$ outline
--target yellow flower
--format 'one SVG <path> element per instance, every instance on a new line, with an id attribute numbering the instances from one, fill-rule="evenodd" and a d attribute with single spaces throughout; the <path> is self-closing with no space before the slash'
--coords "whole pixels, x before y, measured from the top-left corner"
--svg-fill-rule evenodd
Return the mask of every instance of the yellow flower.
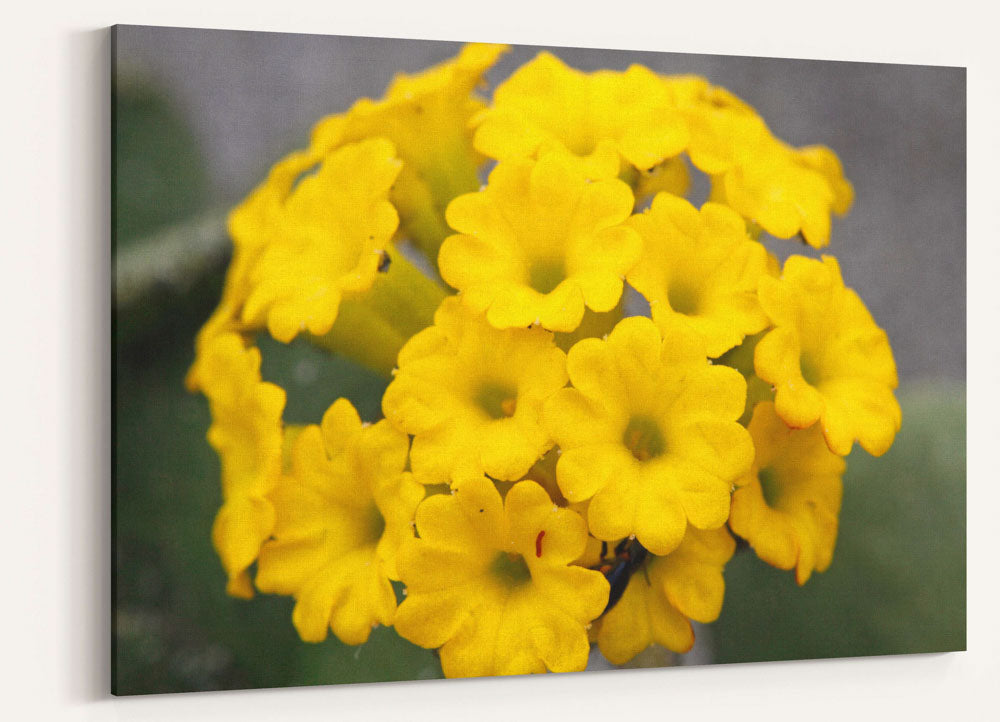
<path id="1" fill-rule="evenodd" d="M 478 169 L 483 157 L 473 149 L 469 120 L 486 105 L 472 95 L 485 73 L 508 48 L 503 45 L 469 44 L 455 58 L 415 75 L 398 74 L 382 100 L 360 99 L 347 113 L 331 116 L 319 122 L 313 132 L 312 146 L 324 153 L 343 144 L 379 135 L 394 142 L 404 166 L 390 196 L 398 210 L 407 233 L 433 258 L 441 241 L 448 233 L 443 214 L 448 202 L 457 195 L 475 190 L 479 186 Z"/>
<path id="2" fill-rule="evenodd" d="M 629 178 L 627 174 L 623 174 L 619 177 L 632 185 L 637 200 L 650 198 L 660 192 L 664 192 L 679 196 L 685 196 L 690 188 L 691 181 L 687 163 L 682 157 L 674 157 L 647 171 L 636 171 L 633 178 Z"/>
<path id="3" fill-rule="evenodd" d="M 399 571 L 408 593 L 397 612 L 395 627 L 401 636 L 425 648 L 439 648 L 442 665 L 446 677 L 580 671 L 586 667 L 589 650 L 587 625 L 601 613 L 608 599 L 609 584 L 601 573 L 570 564 L 582 553 L 587 538 L 585 521 L 573 511 L 556 507 L 542 488 L 532 481 L 519 482 L 510 489 L 504 502 L 492 483 L 481 477 L 465 480 L 452 495 L 429 496 L 418 508 L 415 520 L 419 538 L 406 540 L 399 555 Z"/>
<path id="4" fill-rule="evenodd" d="M 374 139 L 339 148 L 320 161 L 314 173 L 300 179 L 294 187 L 290 186 L 272 217 L 258 221 L 258 232 L 267 234 L 269 241 L 261 251 L 251 273 L 252 289 L 243 307 L 242 319 L 249 323 L 265 321 L 272 336 L 286 343 L 302 330 L 320 336 L 329 331 L 337 317 L 342 297 L 363 293 L 374 283 L 384 250 L 389 244 L 398 224 L 396 211 L 387 199 L 388 191 L 400 169 L 392 144 L 384 139 Z"/>
<path id="5" fill-rule="evenodd" d="M 501 161 L 541 155 L 552 149 L 568 151 L 578 157 L 584 173 L 590 178 L 613 178 L 619 174 L 620 157 L 639 170 L 648 170 L 683 151 L 688 143 L 687 125 L 669 101 L 670 97 L 659 76 L 642 66 L 633 65 L 623 72 L 602 70 L 589 74 L 570 68 L 555 56 L 543 51 L 533 60 L 522 66 L 495 90 L 492 107 L 476 118 L 475 147 L 486 155 Z"/>
<path id="6" fill-rule="evenodd" d="M 597 640 L 601 652 L 612 664 L 623 664 L 655 642 L 677 653 L 688 652 L 695 641 L 690 619 L 706 624 L 715 621 L 721 612 L 724 594 L 723 568 L 735 552 L 735 542 L 725 528 L 704 531 L 689 527 L 680 546 L 666 557 L 649 557 L 643 567 L 634 572 L 621 599 L 600 621 Z"/>
<path id="7" fill-rule="evenodd" d="M 819 248 L 829 245 L 830 213 L 845 214 L 853 201 L 853 187 L 844 177 L 840 161 L 830 149 L 822 146 L 812 146 L 796 149 L 775 138 L 753 108 L 723 88 L 709 85 L 704 79 L 694 76 L 675 76 L 662 79 L 672 96 L 672 102 L 686 123 L 690 138 L 686 150 L 693 164 L 712 178 L 712 200 L 726 204 L 776 237 L 788 239 L 800 232 L 810 245 Z"/>
<path id="8" fill-rule="evenodd" d="M 855 439 L 867 451 L 877 457 L 889 449 L 901 424 L 901 411 L 893 393 L 898 383 L 896 368 L 886 332 L 878 327 L 859 296 L 844 285 L 837 260 L 825 255 L 822 261 L 792 255 L 785 263 L 781 278 L 762 277 L 759 288 L 760 302 L 775 327 L 758 344 L 754 353 L 757 376 L 776 387 L 775 406 L 778 415 L 790 426 L 803 429 L 818 421 L 831 452 L 847 456 Z"/>
<path id="9" fill-rule="evenodd" d="M 666 194 L 658 194 L 647 212 L 633 216 L 628 223 L 638 231 L 643 240 L 643 256 L 626 278 L 649 302 L 653 320 L 663 329 L 677 321 L 688 325 L 702 337 L 709 357 L 717 357 L 740 343 L 746 335 L 760 332 L 768 323 L 757 299 L 758 278 L 766 272 L 767 256 L 763 246 L 748 238 L 744 221 L 730 209 L 716 203 L 705 203 L 700 212 L 684 199 Z"/>
<path id="10" fill-rule="evenodd" d="M 628 185 L 615 179 L 588 182 L 563 153 L 549 153 L 536 162 L 522 159 L 498 163 L 483 191 L 458 197 L 448 206 L 447 220 L 461 235 L 449 236 L 441 246 L 439 265 L 443 280 L 461 291 L 466 303 L 478 312 L 486 311 L 489 322 L 498 328 L 523 327 L 536 323 L 551 331 L 574 331 L 582 320 L 585 305 L 596 312 L 608 312 L 617 305 L 623 289 L 622 279 L 639 257 L 641 242 L 636 232 L 623 224 L 632 211 L 634 199 Z"/>
<path id="11" fill-rule="evenodd" d="M 229 213 L 228 230 L 233 243 L 233 256 L 228 268 L 219 305 L 199 331 L 196 338 L 196 360 L 184 381 L 191 392 L 201 389 L 200 370 L 201 350 L 218 335 L 228 332 L 241 332 L 252 330 L 261 324 L 245 323 L 241 317 L 243 305 L 253 288 L 251 273 L 263 248 L 268 244 L 277 219 L 281 214 L 283 202 L 300 175 L 316 165 L 317 157 L 309 152 L 296 151 L 287 156 L 273 166 L 267 178 L 238 206 Z"/>
<path id="12" fill-rule="evenodd" d="M 671 103 L 675 106 L 687 125 L 689 136 L 687 151 L 693 165 L 706 174 L 718 176 L 738 164 L 747 162 L 750 154 L 767 134 L 766 126 L 755 110 L 724 88 L 710 85 L 704 78 L 689 75 L 664 77 L 663 82 L 671 97 Z"/>
<path id="13" fill-rule="evenodd" d="M 557 465 L 557 480 L 564 497 L 572 503 L 592 497 L 587 514 L 590 532 L 599 539 L 611 541 L 635 534 L 641 544 L 656 555 L 667 555 L 679 545 L 689 522 L 700 530 L 718 528 L 728 519 L 731 483 L 749 468 L 754 455 L 749 433 L 736 422 L 743 410 L 746 390 L 744 378 L 734 369 L 708 364 L 701 339 L 688 327 L 674 323 L 662 341 L 658 328 L 646 317 L 631 317 L 620 322 L 606 340 L 586 339 L 577 343 L 567 355 L 567 370 L 574 388 L 558 391 L 546 404 L 542 418 L 562 452 Z"/>
<path id="14" fill-rule="evenodd" d="M 310 425 L 300 432 L 292 450 L 291 472 L 269 495 L 276 514 L 273 536 L 261 549 L 255 585 L 263 592 L 294 595 L 293 622 L 304 642 L 324 641 L 329 627 L 346 644 L 365 643 L 374 624 L 391 625 L 397 602 L 389 580 L 396 578 L 396 554 L 403 540 L 412 535 L 412 516 L 425 491 L 404 471 L 409 439 L 385 421 L 364 426 L 350 402 L 340 398 L 327 411 L 320 426 Z"/>
<path id="15" fill-rule="evenodd" d="M 849 208 L 853 197 L 853 189 L 844 177 L 839 161 L 834 153 L 825 147 L 815 146 L 795 150 L 769 135 L 753 152 L 746 162 L 736 165 L 722 176 L 713 179 L 712 199 L 725 202 L 743 216 L 778 238 L 790 238 L 800 233 L 806 242 L 814 248 L 823 248 L 829 244 L 831 227 L 831 211 L 843 216 Z"/>
<path id="16" fill-rule="evenodd" d="M 199 355 L 200 382 L 208 399 L 213 420 L 207 435 L 208 441 L 220 456 L 223 503 L 216 517 L 212 531 L 212 539 L 228 577 L 228 592 L 234 596 L 249 597 L 253 594 L 246 571 L 257 557 L 261 545 L 271 533 L 274 522 L 274 511 L 267 497 L 281 474 L 282 456 L 282 417 L 286 392 L 271 383 L 261 382 L 260 369 L 261 356 L 257 347 L 245 348 L 242 339 L 235 333 L 222 333 L 210 340 Z"/>
<path id="17" fill-rule="evenodd" d="M 411 458 L 412 468 L 419 481 L 427 484 L 448 483 L 460 476 L 487 474 L 498 480 L 518 480 L 553 444 L 539 422 L 541 404 L 566 383 L 565 354 L 554 345 L 552 334 L 539 328 L 498 330 L 489 325 L 483 317 L 474 315 L 454 297 L 446 298 L 435 315 L 435 324 L 414 336 L 400 352 L 398 373 L 383 395 L 383 414 L 398 428 L 414 436 Z"/>
<path id="18" fill-rule="evenodd" d="M 832 210 L 838 215 L 846 214 L 853 202 L 854 192 L 852 184 L 844 177 L 842 165 L 836 154 L 829 148 L 819 145 L 815 145 L 800 148 L 795 151 L 796 160 L 800 163 L 819 173 L 825 178 L 833 193 Z"/>
<path id="19" fill-rule="evenodd" d="M 733 497 L 730 525 L 734 532 L 748 541 L 762 560 L 781 569 L 795 569 L 798 584 L 805 584 L 813 570 L 824 572 L 831 563 L 835 544 L 842 493 L 841 477 L 846 463 L 826 447 L 818 427 L 814 426 L 804 430 L 791 429 L 777 416 L 772 402 L 763 402 L 756 407 L 749 428 L 756 450 L 756 457 L 750 473 L 742 480 Z"/>

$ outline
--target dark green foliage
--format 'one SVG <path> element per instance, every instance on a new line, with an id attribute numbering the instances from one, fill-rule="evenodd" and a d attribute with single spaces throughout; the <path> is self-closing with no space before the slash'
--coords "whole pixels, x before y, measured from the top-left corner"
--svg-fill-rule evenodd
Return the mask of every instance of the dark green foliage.
<path id="1" fill-rule="evenodd" d="M 113 90 L 113 153 L 116 161 L 113 170 L 115 195 L 113 199 L 115 235 L 117 246 L 122 249 L 164 226 L 189 218 L 204 209 L 208 184 L 204 164 L 190 127 L 163 92 L 128 68 L 119 68 Z"/>
<path id="2" fill-rule="evenodd" d="M 210 422 L 206 400 L 183 390 L 183 376 L 192 357 L 190 334 L 176 339 L 174 352 L 151 359 L 138 370 L 121 363 L 117 369 L 114 442 L 116 450 L 115 537 L 116 546 L 115 647 L 116 692 L 122 694 L 397 680 L 442 676 L 436 656 L 399 638 L 392 629 L 375 629 L 369 643 L 358 649 L 331 639 L 317 646 L 301 643 L 291 623 L 292 599 L 259 595 L 249 602 L 230 598 L 224 593 L 225 577 L 210 540 L 211 523 L 221 501 L 218 460 L 204 438 Z M 315 358 L 314 349 L 265 343 L 265 377 L 290 384 L 290 401 L 298 421 L 318 421 L 326 405 L 341 394 L 353 399 L 368 420 L 376 412 L 384 381 L 320 350 Z M 296 368 L 304 359 L 315 364 L 319 388 L 329 388 L 330 400 L 320 393 L 310 397 L 294 383 Z"/>
<path id="3" fill-rule="evenodd" d="M 291 623 L 292 599 L 259 595 L 249 602 L 225 595 L 225 576 L 209 539 L 212 522 L 221 501 L 218 460 L 205 438 L 210 419 L 205 398 L 185 392 L 182 380 L 193 357 L 193 337 L 220 297 L 225 258 L 218 259 L 185 285 L 153 284 L 145 297 L 125 308 L 115 308 L 113 433 L 114 473 L 113 687 L 116 694 L 129 694 L 410 679 L 442 676 L 436 656 L 399 638 L 392 629 L 375 629 L 368 644 L 356 649 L 332 639 L 320 645 L 302 644 Z M 176 227 L 204 208 L 205 177 L 191 135 L 162 93 L 147 85 L 119 81 L 116 90 L 115 167 L 115 234 L 119 251 L 166 224 Z M 302 341 L 286 346 L 262 337 L 263 376 L 288 390 L 287 420 L 297 423 L 318 423 L 327 407 L 339 396 L 350 398 L 366 421 L 379 419 L 384 379 Z"/>
<path id="4" fill-rule="evenodd" d="M 800 589 L 791 572 L 778 571 L 761 562 L 748 550 L 739 553 L 726 569 L 726 598 L 721 618 L 711 629 L 717 662 L 733 662 L 963 650 L 966 646 L 966 414 L 964 386 L 950 385 L 912 389 L 902 392 L 903 426 L 892 449 L 877 460 L 856 447 L 848 460 L 839 538 L 831 569 L 815 575 Z"/>

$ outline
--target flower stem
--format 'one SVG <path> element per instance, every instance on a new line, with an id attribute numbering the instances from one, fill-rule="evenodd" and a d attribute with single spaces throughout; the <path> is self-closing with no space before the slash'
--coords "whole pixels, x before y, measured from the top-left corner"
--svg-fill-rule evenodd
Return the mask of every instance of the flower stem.
<path id="1" fill-rule="evenodd" d="M 384 271 L 378 275 L 372 288 L 357 297 L 344 299 L 341 303 L 337 320 L 330 331 L 322 337 L 313 337 L 312 341 L 322 347 L 346 357 L 388 378 L 396 364 L 397 353 L 411 336 L 433 323 L 434 313 L 447 294 L 444 288 L 426 275 L 396 249 L 390 249 Z"/>
<path id="2" fill-rule="evenodd" d="M 445 220 L 445 209 L 454 198 L 465 193 L 475 192 L 480 186 L 477 157 L 470 154 L 469 149 L 461 145 L 442 149 L 431 158 L 418 166 L 405 166 L 396 182 L 391 200 L 400 212 L 403 236 L 410 239 L 424 254 L 432 265 L 436 265 L 439 248 L 444 239 L 452 233 Z"/>

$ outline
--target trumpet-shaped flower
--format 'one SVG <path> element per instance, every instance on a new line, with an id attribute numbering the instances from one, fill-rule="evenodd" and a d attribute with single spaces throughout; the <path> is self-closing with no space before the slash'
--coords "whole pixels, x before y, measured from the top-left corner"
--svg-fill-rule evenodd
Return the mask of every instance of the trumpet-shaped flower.
<path id="1" fill-rule="evenodd" d="M 689 527 L 680 546 L 667 556 L 649 558 L 642 568 L 634 572 L 621 599 L 600 621 L 597 640 L 601 652 L 612 664 L 623 664 L 655 642 L 679 654 L 689 651 L 695 641 L 690 619 L 706 624 L 715 621 L 721 612 L 724 594 L 723 568 L 735 552 L 735 542 L 725 528 L 704 531 Z"/>
<path id="2" fill-rule="evenodd" d="M 718 529 L 728 518 L 732 482 L 747 471 L 753 459 L 753 447 L 747 431 L 736 422 L 744 408 L 746 382 L 736 369 L 708 364 L 701 338 L 687 326 L 675 324 L 661 337 L 657 326 L 647 317 L 631 317 L 620 322 L 606 340 L 586 339 L 577 343 L 567 355 L 567 369 L 573 388 L 559 391 L 546 403 L 543 416 L 546 425 L 562 452 L 557 465 L 557 480 L 564 497 L 572 503 L 591 498 L 587 516 L 591 534 L 607 542 L 635 534 L 641 544 L 656 555 L 666 555 L 678 547 L 689 523 L 700 529 Z"/>
<path id="3" fill-rule="evenodd" d="M 789 428 L 777 415 L 771 402 L 762 402 L 756 407 L 749 428 L 756 450 L 756 458 L 748 475 L 742 479 L 733 497 L 730 525 L 734 532 L 748 541 L 762 560 L 781 569 L 795 569 L 797 582 L 804 585 L 813 571 L 825 571 L 832 561 L 842 494 L 841 477 L 846 466 L 844 460 L 827 449 L 817 425 L 803 430 Z"/>
<path id="4" fill-rule="evenodd" d="M 766 126 L 755 110 L 724 88 L 711 85 L 704 79 L 696 76 L 666 76 L 662 81 L 670 95 L 671 101 L 683 118 L 689 133 L 687 153 L 694 166 L 708 175 L 722 174 L 737 165 L 748 162 L 750 155 L 767 134 Z"/>
<path id="5" fill-rule="evenodd" d="M 829 185 L 833 195 L 831 208 L 836 215 L 845 215 L 849 210 L 854 198 L 853 186 L 844 176 L 842 164 L 836 154 L 830 148 L 820 145 L 813 145 L 797 149 L 794 153 L 797 162 L 815 171 L 823 176 Z"/>
<path id="6" fill-rule="evenodd" d="M 793 255 L 786 261 L 781 278 L 761 277 L 759 298 L 774 327 L 758 344 L 754 353 L 757 376 L 776 387 L 775 410 L 788 426 L 805 428 L 819 421 L 828 447 L 837 455 L 847 455 L 856 439 L 867 452 L 879 456 L 889 449 L 901 424 L 901 411 L 893 392 L 898 383 L 895 363 L 886 333 L 878 327 L 858 295 L 844 285 L 837 260 L 825 255 L 822 261 Z"/>
<path id="7" fill-rule="evenodd" d="M 619 177 L 628 179 L 634 190 L 637 199 L 645 199 L 653 197 L 660 192 L 664 192 L 679 196 L 685 196 L 690 188 L 691 179 L 687 164 L 682 157 L 674 157 L 649 170 L 640 172 L 636 171 L 631 179 L 626 173 Z"/>
<path id="8" fill-rule="evenodd" d="M 251 274 L 252 289 L 243 307 L 243 321 L 265 321 L 269 331 L 277 339 L 287 343 L 302 330 L 320 336 L 329 331 L 337 317 L 341 299 L 346 295 L 362 293 L 373 285 L 385 249 L 389 244 L 398 224 L 397 213 L 387 198 L 388 192 L 400 169 L 392 143 L 383 139 L 375 139 L 341 147 L 320 161 L 314 173 L 301 178 L 282 201 L 270 224 L 261 229 L 271 240 L 261 252 Z"/>
<path id="9" fill-rule="evenodd" d="M 399 369 L 383 397 L 383 412 L 396 427 L 414 436 L 410 465 L 419 481 L 428 484 L 449 483 L 458 477 L 487 474 L 499 480 L 518 480 L 553 444 L 539 421 L 542 403 L 566 383 L 565 354 L 555 346 L 552 334 L 539 328 L 498 330 L 463 306 L 459 299 L 450 296 L 438 308 L 434 325 L 415 335 L 399 353 Z"/>
<path id="10" fill-rule="evenodd" d="M 623 224 L 630 214 L 635 200 L 627 184 L 615 179 L 588 182 L 564 153 L 554 152 L 534 161 L 522 159 L 498 163 L 483 191 L 458 197 L 448 206 L 447 221 L 460 233 L 444 240 L 439 257 L 439 268 L 446 283 L 460 290 L 467 305 L 479 312 L 485 311 L 489 322 L 499 328 L 522 327 L 537 324 L 551 331 L 572 332 L 581 322 L 585 306 L 597 312 L 611 311 L 620 300 L 624 277 L 638 259 L 642 244 L 636 232 Z"/>
<path id="11" fill-rule="evenodd" d="M 684 199 L 666 194 L 658 194 L 648 211 L 634 216 L 628 222 L 643 238 L 643 256 L 626 278 L 649 302 L 653 320 L 664 330 L 677 321 L 688 325 L 703 338 L 709 357 L 717 357 L 740 343 L 746 335 L 760 332 L 768 323 L 757 299 L 757 286 L 760 276 L 766 272 L 767 256 L 763 246 L 748 238 L 743 219 L 727 207 L 713 203 L 705 203 L 700 212 Z"/>
<path id="12" fill-rule="evenodd" d="M 286 394 L 280 387 L 261 381 L 259 349 L 245 347 L 239 334 L 221 333 L 206 343 L 199 356 L 200 382 L 209 404 L 213 420 L 206 437 L 220 457 L 223 503 L 213 524 L 212 539 L 229 579 L 227 589 L 233 596 L 250 597 L 253 593 L 246 570 L 257 557 L 261 545 L 271 533 L 274 523 L 274 510 L 267 496 L 278 480 L 282 466 L 282 416 Z"/>
<path id="13" fill-rule="evenodd" d="M 377 136 L 392 140 L 404 164 L 402 172 L 392 190 L 391 200 L 399 211 L 404 229 L 433 258 L 448 229 L 443 217 L 448 202 L 457 195 L 475 190 L 479 186 L 478 167 L 484 158 L 473 149 L 470 119 L 486 105 L 472 94 L 485 73 L 508 48 L 502 45 L 467 44 L 455 58 L 415 75 L 398 74 L 382 100 L 361 99 L 346 113 L 329 117 L 320 122 L 313 131 L 312 146 L 324 153 L 343 144 Z"/>
<path id="14" fill-rule="evenodd" d="M 440 648 L 441 666 L 448 677 L 579 671 L 585 669 L 589 651 L 587 625 L 601 613 L 608 600 L 609 584 L 601 573 L 571 564 L 583 551 L 587 537 L 585 521 L 573 511 L 556 507 L 542 488 L 531 480 L 517 483 L 508 492 L 504 501 L 492 483 L 480 477 L 464 480 L 451 495 L 429 496 L 417 509 L 416 526 L 419 537 L 405 541 L 399 556 L 399 571 L 408 593 L 398 609 L 394 627 L 401 636 L 425 648 Z"/>
<path id="15" fill-rule="evenodd" d="M 712 200 L 723 200 L 736 211 L 777 238 L 790 238 L 800 233 L 806 242 L 814 248 L 829 246 L 831 227 L 831 211 L 841 215 L 847 212 L 853 198 L 853 188 L 844 177 L 839 161 L 834 153 L 821 145 L 796 150 L 769 136 L 754 151 L 747 162 L 736 165 L 722 176 L 713 180 Z"/>
<path id="16" fill-rule="evenodd" d="M 397 577 L 396 562 L 399 545 L 413 533 L 411 523 L 424 491 L 405 470 L 409 439 L 385 421 L 364 426 L 350 402 L 341 398 L 328 409 L 320 426 L 310 425 L 300 432 L 291 451 L 291 471 L 268 496 L 275 509 L 274 539 L 265 543 L 260 552 L 256 585 L 262 591 L 295 596 L 293 622 L 303 640 L 316 643 L 326 638 L 328 627 L 345 644 L 365 643 L 374 624 L 392 624 L 397 601 L 389 580 Z"/>
<path id="17" fill-rule="evenodd" d="M 693 164 L 712 177 L 712 200 L 723 202 L 776 237 L 789 238 L 800 233 L 809 244 L 819 249 L 829 244 L 830 212 L 845 215 L 853 199 L 853 188 L 845 178 L 838 157 L 828 148 L 816 146 L 795 149 L 772 136 L 763 121 L 752 108 L 725 89 L 709 85 L 704 79 L 691 76 L 663 78 L 673 97 L 673 102 L 683 117 L 690 135 L 687 151 Z"/>
<path id="18" fill-rule="evenodd" d="M 200 352 L 211 340 L 222 333 L 249 331 L 260 325 L 245 322 L 242 318 L 243 305 L 253 288 L 251 274 L 263 248 L 267 246 L 277 219 L 281 213 L 283 202 L 302 173 L 315 166 L 317 161 L 316 154 L 299 151 L 290 154 L 274 165 L 267 178 L 238 206 L 229 213 L 228 230 L 233 243 L 233 256 L 227 271 L 221 299 L 218 306 L 197 334 L 195 346 L 198 353 L 185 381 L 190 391 L 201 389 L 200 363 L 203 356 Z"/>
<path id="19" fill-rule="evenodd" d="M 673 105 L 660 77 L 645 67 L 633 65 L 623 72 L 603 70 L 588 74 L 569 67 L 550 53 L 544 52 L 520 68 L 494 91 L 493 106 L 477 117 L 475 148 L 494 159 L 503 160 L 541 155 L 552 149 L 568 151 L 580 159 L 580 164 L 588 178 L 610 178 L 618 175 L 622 159 L 639 170 L 648 170 L 683 151 L 688 143 L 687 126 Z"/>

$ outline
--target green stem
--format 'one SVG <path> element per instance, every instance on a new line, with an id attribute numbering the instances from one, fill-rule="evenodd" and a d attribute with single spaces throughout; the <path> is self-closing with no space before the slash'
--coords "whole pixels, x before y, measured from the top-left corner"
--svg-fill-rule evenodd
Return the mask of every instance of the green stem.
<path id="1" fill-rule="evenodd" d="M 342 300 L 336 322 L 330 332 L 321 337 L 313 337 L 312 341 L 322 347 L 345 356 L 389 378 L 396 363 L 398 352 L 410 337 L 433 323 L 434 313 L 447 294 L 445 289 L 426 275 L 395 248 L 388 253 L 388 264 L 370 289 L 359 297 Z"/>
<path id="2" fill-rule="evenodd" d="M 436 268 L 438 252 L 444 239 L 453 232 L 445 222 L 445 211 L 450 202 L 459 195 L 477 191 L 480 186 L 476 157 L 469 148 L 459 145 L 441 149 L 429 162 L 413 167 L 404 167 L 396 184 L 397 192 L 392 199 L 400 212 L 405 237 L 409 238 L 425 255 Z"/>

